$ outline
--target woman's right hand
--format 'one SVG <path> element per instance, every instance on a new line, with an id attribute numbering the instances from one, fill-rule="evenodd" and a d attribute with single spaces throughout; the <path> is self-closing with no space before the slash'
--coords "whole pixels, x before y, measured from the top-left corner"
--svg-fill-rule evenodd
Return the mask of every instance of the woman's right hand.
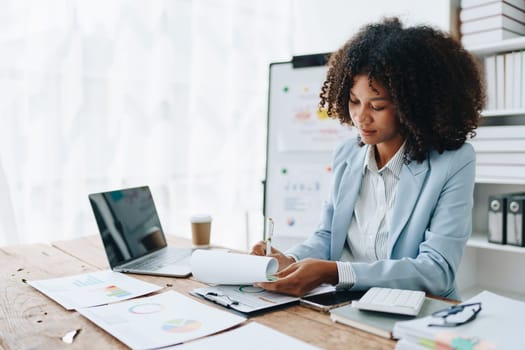
<path id="1" fill-rule="evenodd" d="M 279 264 L 278 272 L 292 264 L 295 263 L 295 259 L 291 257 L 286 256 L 281 252 L 273 247 L 271 247 L 271 254 L 266 255 L 266 241 L 262 240 L 264 241 L 260 241 L 253 246 L 250 254 L 254 255 L 263 256 L 268 256 L 276 258 Z"/>

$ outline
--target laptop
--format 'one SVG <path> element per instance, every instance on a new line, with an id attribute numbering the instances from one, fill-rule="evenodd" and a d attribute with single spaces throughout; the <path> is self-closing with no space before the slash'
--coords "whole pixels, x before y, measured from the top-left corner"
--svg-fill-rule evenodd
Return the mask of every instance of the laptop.
<path id="1" fill-rule="evenodd" d="M 190 261 L 192 249 L 168 246 L 156 209 L 152 195 L 148 186 L 144 186 L 89 194 L 89 199 L 98 227 L 108 261 L 112 271 L 141 274 L 180 277 L 186 277 L 191 274 Z"/>

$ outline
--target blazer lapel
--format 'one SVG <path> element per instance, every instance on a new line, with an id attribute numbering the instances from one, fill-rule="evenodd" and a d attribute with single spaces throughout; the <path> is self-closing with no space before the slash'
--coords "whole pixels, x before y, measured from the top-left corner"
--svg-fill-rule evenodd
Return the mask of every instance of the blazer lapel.
<path id="1" fill-rule="evenodd" d="M 332 225 L 332 230 L 331 251 L 330 256 L 333 261 L 340 258 L 348 232 L 356 200 L 360 189 L 363 176 L 363 170 L 364 158 L 367 153 L 368 146 L 358 148 L 360 149 L 355 153 L 346 161 L 346 167 L 342 176 L 336 201 L 334 203 L 334 211 Z"/>
<path id="2" fill-rule="evenodd" d="M 390 235 L 389 236 L 388 257 L 391 256 L 394 245 L 410 217 L 419 196 L 429 168 L 428 159 L 420 163 L 413 161 L 408 164 L 403 166 L 400 175 L 397 191 L 397 197 L 395 202 L 391 219 Z"/>

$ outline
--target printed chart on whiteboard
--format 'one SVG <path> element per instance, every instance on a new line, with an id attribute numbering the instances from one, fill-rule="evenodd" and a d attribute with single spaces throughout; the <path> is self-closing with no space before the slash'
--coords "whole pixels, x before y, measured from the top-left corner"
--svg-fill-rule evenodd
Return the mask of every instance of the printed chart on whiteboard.
<path id="1" fill-rule="evenodd" d="M 265 191 L 265 216 L 273 219 L 275 223 L 274 243 L 278 249 L 285 249 L 311 235 L 317 227 L 323 201 L 327 198 L 331 179 L 331 156 L 335 147 L 345 139 L 353 135 L 348 126 L 341 125 L 338 120 L 329 118 L 325 111 L 318 109 L 320 91 L 326 72 L 326 66 L 320 65 L 318 58 L 315 64 L 302 64 L 298 66 L 293 62 L 274 63 L 270 65 L 270 81 L 268 118 L 267 157 Z M 315 56 L 300 56 L 299 59 Z"/>

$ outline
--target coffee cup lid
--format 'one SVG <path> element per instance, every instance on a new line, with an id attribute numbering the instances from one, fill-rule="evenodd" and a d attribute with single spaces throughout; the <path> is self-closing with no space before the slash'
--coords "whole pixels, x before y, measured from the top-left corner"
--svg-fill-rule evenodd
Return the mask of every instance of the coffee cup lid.
<path id="1" fill-rule="evenodd" d="M 213 221 L 211 215 L 205 214 L 195 214 L 197 215 L 192 215 L 190 219 L 191 223 L 205 223 Z"/>

